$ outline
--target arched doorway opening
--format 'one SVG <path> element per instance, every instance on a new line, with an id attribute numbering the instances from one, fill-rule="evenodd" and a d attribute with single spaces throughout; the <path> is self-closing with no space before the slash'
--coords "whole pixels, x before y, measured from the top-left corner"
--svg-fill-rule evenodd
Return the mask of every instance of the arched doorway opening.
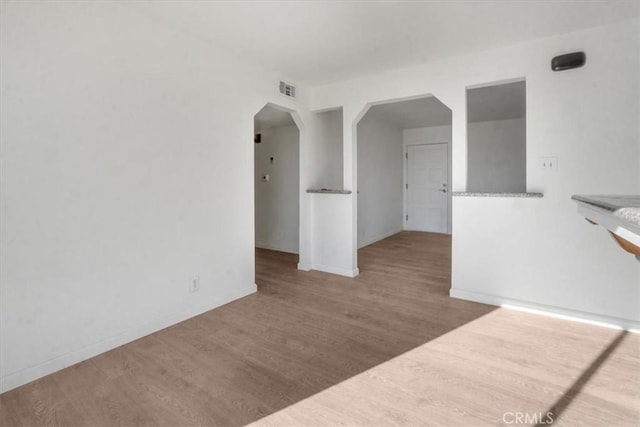
<path id="1" fill-rule="evenodd" d="M 300 130 L 290 111 L 272 104 L 266 104 L 254 117 L 254 177 L 255 245 L 257 251 L 275 251 L 298 255 L 300 238 Z M 295 264 L 299 260 L 295 256 Z"/>
<path id="2" fill-rule="evenodd" d="M 434 242 L 439 245 L 449 242 L 449 255 L 452 216 L 451 181 L 451 171 L 452 111 L 435 96 L 426 95 L 421 97 L 368 104 L 356 122 L 357 184 L 357 247 L 362 248 L 401 233 L 411 241 L 428 243 L 429 239 L 423 234 L 412 240 L 408 233 L 432 233 Z"/>

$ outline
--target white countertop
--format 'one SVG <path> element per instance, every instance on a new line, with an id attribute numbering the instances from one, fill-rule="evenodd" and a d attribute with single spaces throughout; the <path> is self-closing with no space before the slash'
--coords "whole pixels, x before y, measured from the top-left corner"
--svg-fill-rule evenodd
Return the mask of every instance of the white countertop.
<path id="1" fill-rule="evenodd" d="M 611 232 L 633 244 L 640 247 L 640 196 L 636 195 L 575 195 L 571 198 L 578 203 L 578 212 L 592 222 L 601 225 Z"/>

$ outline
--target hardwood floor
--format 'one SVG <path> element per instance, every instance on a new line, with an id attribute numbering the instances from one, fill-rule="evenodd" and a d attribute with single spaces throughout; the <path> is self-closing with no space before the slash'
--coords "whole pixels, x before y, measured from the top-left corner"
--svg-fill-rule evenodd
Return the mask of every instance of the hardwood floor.
<path id="1" fill-rule="evenodd" d="M 4 394 L 0 396 L 0 426 L 77 425 L 242 425 L 253 422 L 264 425 L 498 425 L 515 421 L 519 413 L 528 414 L 527 424 L 544 423 L 547 412 L 561 425 L 637 425 L 640 421 L 640 336 L 634 334 L 448 298 L 450 275 L 450 237 L 445 235 L 404 232 L 359 250 L 361 275 L 355 279 L 296 270 L 296 256 L 265 250 L 256 250 L 258 293 L 131 343 Z"/>

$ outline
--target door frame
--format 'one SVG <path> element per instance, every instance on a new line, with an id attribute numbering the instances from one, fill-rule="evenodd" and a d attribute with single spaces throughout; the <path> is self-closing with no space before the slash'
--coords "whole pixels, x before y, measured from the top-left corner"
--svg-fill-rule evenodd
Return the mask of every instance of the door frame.
<path id="1" fill-rule="evenodd" d="M 448 157 L 447 162 L 447 187 L 448 191 L 447 196 L 447 234 L 452 235 L 452 193 L 451 189 L 452 173 L 451 145 L 449 141 L 443 140 L 425 141 L 415 140 L 413 141 L 403 141 L 403 150 L 402 154 L 403 158 L 403 183 L 402 187 L 403 197 L 403 214 L 402 218 L 403 226 L 403 230 L 408 230 L 407 225 L 408 203 L 407 196 L 408 172 L 408 160 L 407 155 L 409 146 L 425 145 L 446 144 Z"/>

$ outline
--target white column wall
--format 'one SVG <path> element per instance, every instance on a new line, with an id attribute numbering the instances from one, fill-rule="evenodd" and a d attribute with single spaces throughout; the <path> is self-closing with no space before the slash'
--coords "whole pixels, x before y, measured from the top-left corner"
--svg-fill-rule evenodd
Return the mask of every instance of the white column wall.
<path id="1" fill-rule="evenodd" d="M 639 32 L 638 19 L 439 61 L 418 67 L 389 72 L 314 88 L 311 100 L 312 110 L 343 104 L 345 111 L 345 188 L 355 188 L 354 121 L 368 105 L 387 100 L 398 100 L 428 94 L 435 95 L 452 110 L 453 191 L 466 190 L 466 123 L 465 90 L 467 86 L 525 78 L 527 82 L 527 191 L 545 193 L 544 199 L 453 198 L 453 252 L 452 295 L 500 304 L 506 302 L 563 311 L 577 316 L 606 319 L 625 325 L 637 325 L 640 320 L 640 270 L 636 260 L 619 249 L 601 229 L 588 225 L 577 213 L 570 195 L 578 193 L 600 193 L 639 194 L 640 190 L 638 157 L 640 149 L 638 138 L 638 56 Z M 551 72 L 549 62 L 554 55 L 583 49 L 587 55 L 587 64 L 579 69 L 560 72 Z M 538 164 L 540 157 L 559 157 L 559 172 L 544 172 Z M 355 209 L 342 221 L 354 222 L 357 216 Z M 355 225 L 353 231 L 352 259 L 356 260 Z"/>

